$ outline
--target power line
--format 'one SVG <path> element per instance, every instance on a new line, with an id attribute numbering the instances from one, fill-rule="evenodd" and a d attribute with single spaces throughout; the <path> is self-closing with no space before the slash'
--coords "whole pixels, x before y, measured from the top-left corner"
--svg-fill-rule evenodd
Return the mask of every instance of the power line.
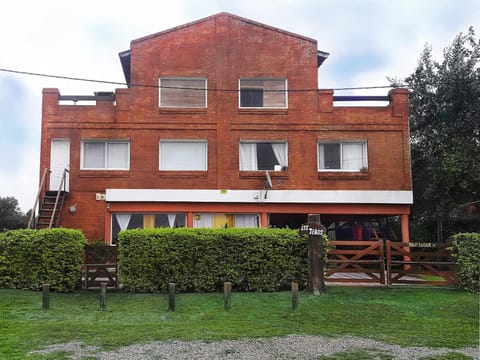
<path id="1" fill-rule="evenodd" d="M 0 68 L 0 72 L 4 72 L 22 75 L 52 78 L 64 80 L 78 81 L 114 85 L 133 87 L 161 88 L 170 89 L 183 89 L 205 91 L 204 90 L 222 92 L 238 92 L 240 89 L 228 89 L 206 88 L 201 88 L 165 86 L 148 84 L 129 84 L 125 82 L 120 82 L 104 80 L 92 79 L 68 76 L 31 72 L 4 68 Z M 393 87 L 407 88 L 409 85 L 401 84 L 397 84 L 394 86 L 390 85 L 372 86 L 357 86 L 347 87 L 312 89 L 297 89 L 275 90 L 267 90 L 267 91 L 307 92 L 323 90 L 345 91 L 350 90 L 361 90 L 380 89 L 395 88 Z"/>

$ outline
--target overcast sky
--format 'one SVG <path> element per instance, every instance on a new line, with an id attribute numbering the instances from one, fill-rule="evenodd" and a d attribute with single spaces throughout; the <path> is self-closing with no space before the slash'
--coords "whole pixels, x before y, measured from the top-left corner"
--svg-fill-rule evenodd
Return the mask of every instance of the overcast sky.
<path id="1" fill-rule="evenodd" d="M 319 88 L 335 88 L 355 86 L 377 86 L 388 85 L 387 77 L 404 78 L 413 72 L 426 43 L 432 47 L 435 59 L 441 60 L 443 49 L 450 44 L 458 33 L 467 31 L 471 25 L 480 32 L 480 1 L 476 0 L 240 0 L 142 0 L 132 1 L 110 0 L 54 1 L 17 0 L 3 2 L 0 26 L 0 68 L 55 75 L 125 82 L 117 53 L 129 49 L 132 40 L 224 11 L 315 39 L 320 50 L 331 54 L 319 70 Z M 0 197 L 12 196 L 18 199 L 22 212 L 28 211 L 33 205 L 38 187 L 42 88 L 53 87 L 59 89 L 62 95 L 91 95 L 95 91 L 113 91 L 117 86 L 14 74 L 0 71 Z M 376 90 L 375 94 L 386 94 L 387 90 Z"/>

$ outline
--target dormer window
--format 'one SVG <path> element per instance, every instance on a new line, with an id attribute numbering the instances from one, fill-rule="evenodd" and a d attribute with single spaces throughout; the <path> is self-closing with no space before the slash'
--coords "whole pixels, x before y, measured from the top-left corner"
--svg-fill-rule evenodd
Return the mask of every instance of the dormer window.
<path id="1" fill-rule="evenodd" d="M 239 108 L 288 108 L 287 93 L 287 79 L 267 78 L 245 78 L 239 80 Z"/>
<path id="2" fill-rule="evenodd" d="M 159 106 L 162 108 L 207 108 L 207 79 L 203 78 L 169 77 L 167 78 L 159 78 Z"/>

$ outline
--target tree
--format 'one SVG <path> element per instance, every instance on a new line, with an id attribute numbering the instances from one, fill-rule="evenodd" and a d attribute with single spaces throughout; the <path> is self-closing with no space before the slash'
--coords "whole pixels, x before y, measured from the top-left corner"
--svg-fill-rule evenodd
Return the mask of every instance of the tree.
<path id="1" fill-rule="evenodd" d="M 6 230 L 25 228 L 27 227 L 28 219 L 26 215 L 21 212 L 18 206 L 18 200 L 13 197 L 0 197 L 0 232 Z"/>
<path id="2" fill-rule="evenodd" d="M 480 60 L 480 41 L 476 40 L 472 26 L 467 34 L 459 33 L 450 46 L 444 49 L 444 57 L 441 63 L 433 61 L 430 47 L 426 46 L 420 59 L 416 71 L 404 80 L 411 90 L 410 99 L 410 126 L 414 203 L 412 216 L 413 223 L 423 228 L 436 224 L 437 240 L 442 241 L 443 235 L 448 235 L 448 228 L 459 214 L 459 205 L 480 199 Z"/>

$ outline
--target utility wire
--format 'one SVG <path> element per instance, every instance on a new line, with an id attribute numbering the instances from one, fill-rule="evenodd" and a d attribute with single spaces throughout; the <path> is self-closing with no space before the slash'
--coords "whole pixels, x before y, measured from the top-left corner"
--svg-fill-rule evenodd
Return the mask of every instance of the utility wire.
<path id="1" fill-rule="evenodd" d="M 202 88 L 165 86 L 148 84 L 129 84 L 125 82 L 118 82 L 105 80 L 91 79 L 67 76 L 39 73 L 10 69 L 0 68 L 0 72 L 4 72 L 22 75 L 43 77 L 67 80 L 87 82 L 114 85 L 118 85 L 132 87 L 160 88 L 173 89 L 181 89 L 205 91 L 204 90 L 222 92 L 238 92 L 240 89 L 228 89 L 206 88 Z M 386 89 L 387 88 L 408 88 L 408 85 L 404 84 L 395 84 L 395 86 L 391 85 L 373 86 L 342 87 L 337 88 L 305 89 L 268 90 L 267 91 L 307 92 L 323 90 L 345 91 L 350 90 Z"/>

